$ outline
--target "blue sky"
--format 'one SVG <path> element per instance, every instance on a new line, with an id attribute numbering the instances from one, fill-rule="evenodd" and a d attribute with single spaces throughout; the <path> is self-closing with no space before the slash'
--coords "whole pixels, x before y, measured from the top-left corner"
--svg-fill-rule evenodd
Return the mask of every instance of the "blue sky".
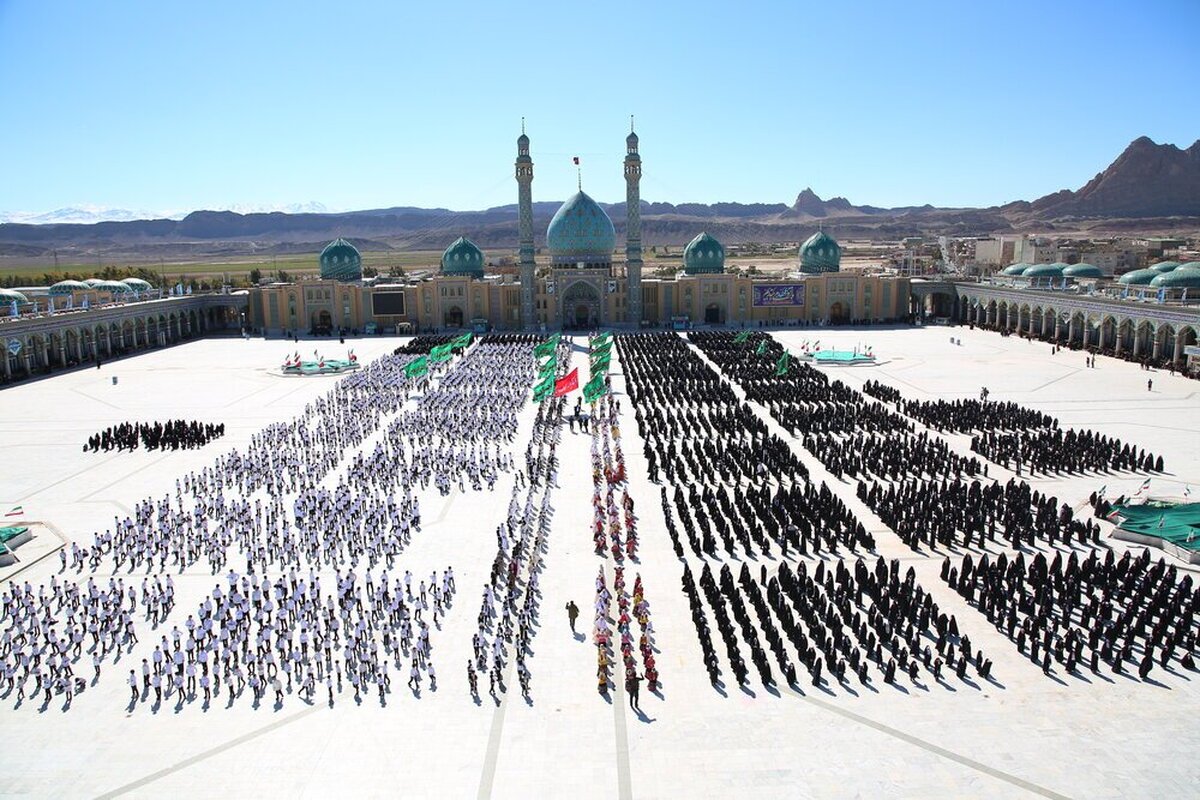
<path id="1" fill-rule="evenodd" d="M 338 210 L 407 205 L 476 209 L 516 201 L 512 164 L 521 115 L 526 117 L 535 163 L 534 199 L 564 199 L 575 186 L 571 155 L 583 158 L 584 188 L 602 202 L 624 199 L 620 166 L 629 113 L 635 113 L 645 167 L 643 199 L 677 202 L 791 202 L 802 188 L 876 205 L 988 205 L 1081 186 L 1139 135 L 1185 147 L 1200 137 L 1200 2 L 1193 0 L 1126 2 L 795 2 L 585 3 L 341 2 L 71 2 L 0 0 L 0 210 L 44 210 L 86 204 L 139 209 L 172 209 L 316 201 Z"/>

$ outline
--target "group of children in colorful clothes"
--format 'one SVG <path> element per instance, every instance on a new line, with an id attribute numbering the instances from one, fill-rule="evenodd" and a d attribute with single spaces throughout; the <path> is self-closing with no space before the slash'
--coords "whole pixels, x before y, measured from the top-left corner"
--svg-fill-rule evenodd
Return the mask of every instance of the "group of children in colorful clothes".
<path id="1" fill-rule="evenodd" d="M 597 648 L 597 671 L 598 691 L 605 694 L 612 686 L 610 666 L 612 659 L 612 631 L 608 622 L 612 597 L 615 592 L 618 613 L 616 629 L 620 639 L 620 648 L 626 685 L 638 679 L 632 621 L 636 620 L 640 629 L 637 647 L 641 654 L 645 677 L 651 692 L 657 691 L 660 683 L 654 655 L 653 628 L 640 574 L 635 577 L 633 596 L 627 593 L 623 566 L 616 566 L 612 593 L 608 590 L 603 566 L 596 577 L 595 622 L 592 640 Z"/>

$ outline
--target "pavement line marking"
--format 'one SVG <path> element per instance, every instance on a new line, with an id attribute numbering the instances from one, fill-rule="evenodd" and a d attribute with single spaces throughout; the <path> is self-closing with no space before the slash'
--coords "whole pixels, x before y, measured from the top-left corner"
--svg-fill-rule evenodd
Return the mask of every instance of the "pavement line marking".
<path id="1" fill-rule="evenodd" d="M 786 689 L 789 694 L 826 710 L 937 755 L 1035 794 L 1055 800 L 1070 800 L 1069 797 L 941 747 L 900 730 L 878 722 L 820 699 L 799 693 L 791 689 Z"/>
<path id="2" fill-rule="evenodd" d="M 477 793 L 478 800 L 490 800 L 493 789 L 509 692 L 504 690 L 499 704 L 494 712 L 480 783 Z M 505 670 L 504 685 L 509 688 L 515 668 L 513 660 L 508 663 Z"/>
<path id="3" fill-rule="evenodd" d="M 442 509 L 438 517 L 434 520 L 434 524 L 441 523 L 447 515 L 451 506 L 458 495 L 458 492 L 456 488 L 452 488 Z"/>
<path id="4" fill-rule="evenodd" d="M 81 500 L 86 501 L 107 490 L 121 482 L 149 468 L 157 465 L 167 458 L 167 454 L 164 453 L 150 462 L 136 469 L 130 473 L 84 496 Z"/>
<path id="5" fill-rule="evenodd" d="M 624 692 L 620 681 L 616 679 L 613 702 L 616 743 L 617 771 L 618 775 L 618 795 L 621 800 L 632 800 L 631 775 L 630 770 L 627 725 L 624 707 Z"/>
<path id="6" fill-rule="evenodd" d="M 77 477 L 95 468 L 105 466 L 117 457 L 117 453 L 99 462 L 83 468 L 48 485 L 36 489 L 20 498 L 16 503 L 23 503 L 24 500 L 32 498 L 48 490 Z"/>
<path id="7" fill-rule="evenodd" d="M 218 755 L 320 710 L 321 705 L 314 705 L 295 714 L 275 721 L 262 728 L 255 730 L 157 771 L 137 780 L 98 796 L 97 800 L 107 800 L 139 789 L 153 782 L 214 756 Z"/>
<path id="8" fill-rule="evenodd" d="M 114 404 L 90 394 L 77 387 L 71 387 L 71 391 L 72 391 L 88 399 L 88 400 L 102 404 L 119 411 L 126 410 L 122 407 Z"/>

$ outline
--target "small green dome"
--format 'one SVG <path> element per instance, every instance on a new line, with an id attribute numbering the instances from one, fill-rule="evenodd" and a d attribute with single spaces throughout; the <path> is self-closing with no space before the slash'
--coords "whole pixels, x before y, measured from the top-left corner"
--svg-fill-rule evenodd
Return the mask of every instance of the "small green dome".
<path id="1" fill-rule="evenodd" d="M 48 290 L 48 294 L 52 296 L 61 296 L 70 295 L 76 291 L 83 291 L 90 288 L 87 284 L 79 281 L 69 280 L 64 280 L 51 285 Z"/>
<path id="2" fill-rule="evenodd" d="M 1179 267 L 1181 263 L 1174 261 L 1162 261 L 1150 266 L 1149 269 L 1159 273 L 1168 273 L 1173 271 Z"/>
<path id="3" fill-rule="evenodd" d="M 110 280 L 102 280 L 90 287 L 96 290 L 108 292 L 112 294 L 125 294 L 133 291 L 130 286 L 120 281 Z"/>
<path id="4" fill-rule="evenodd" d="M 320 278 L 325 279 L 331 279 L 345 282 L 362 280 L 362 266 L 360 253 L 353 245 L 344 239 L 339 237 L 327 245 L 320 254 Z"/>
<path id="5" fill-rule="evenodd" d="M 484 275 L 484 255 L 480 248 L 468 239 L 460 236 L 444 252 L 441 259 L 441 267 L 444 274 L 453 275 L 466 275 L 482 279 Z"/>
<path id="6" fill-rule="evenodd" d="M 1066 267 L 1062 271 L 1062 275 L 1075 278 L 1103 278 L 1103 271 L 1098 267 L 1094 265 L 1086 263 L 1077 263 Z"/>
<path id="7" fill-rule="evenodd" d="M 104 282 L 104 280 L 99 278 L 90 278 L 83 281 L 86 286 L 90 288 L 94 288 L 100 284 Z"/>
<path id="8" fill-rule="evenodd" d="M 1200 261 L 1193 261 L 1184 263 L 1177 267 L 1175 271 L 1185 270 L 1186 271 L 1196 270 L 1200 270 Z"/>
<path id="9" fill-rule="evenodd" d="M 1160 274 L 1155 271 L 1150 269 L 1139 269 L 1127 273 L 1121 276 L 1118 280 L 1119 283 L 1125 285 L 1147 285 Z"/>
<path id="10" fill-rule="evenodd" d="M 126 278 L 121 281 L 135 291 L 139 292 L 151 290 L 154 287 L 146 280 L 134 277 Z"/>
<path id="11" fill-rule="evenodd" d="M 1025 270 L 1029 268 L 1029 264 L 1022 262 L 1017 262 L 1001 270 L 1000 274 L 1008 276 L 1019 276 L 1023 274 Z"/>
<path id="12" fill-rule="evenodd" d="M 1162 273 L 1150 281 L 1150 286 L 1158 288 L 1200 288 L 1200 270 L 1176 270 L 1166 273 Z"/>
<path id="13" fill-rule="evenodd" d="M 561 206 L 550 221 L 547 231 L 547 244 L 554 264 L 597 263 L 611 263 L 616 244 L 615 228 L 607 213 L 586 193 L 579 191 Z"/>
<path id="14" fill-rule="evenodd" d="M 724 269 L 725 250 L 722 244 L 704 231 L 693 239 L 685 248 L 683 254 L 684 269 L 687 274 L 723 273 Z"/>
<path id="15" fill-rule="evenodd" d="M 828 272 L 836 272 L 840 270 L 840 263 L 841 247 L 832 237 L 822 231 L 818 231 L 802 244 L 800 251 L 800 271 L 807 274 L 816 274 Z"/>
<path id="16" fill-rule="evenodd" d="M 22 293 L 14 290 L 6 289 L 0 289 L 0 302 L 7 306 L 15 301 L 19 304 L 24 304 L 28 302 L 27 297 Z"/>
<path id="17" fill-rule="evenodd" d="M 1051 264 L 1040 264 L 1031 266 L 1022 273 L 1022 277 L 1033 278 L 1059 278 L 1063 276 L 1064 272 L 1064 265 L 1055 263 Z"/>

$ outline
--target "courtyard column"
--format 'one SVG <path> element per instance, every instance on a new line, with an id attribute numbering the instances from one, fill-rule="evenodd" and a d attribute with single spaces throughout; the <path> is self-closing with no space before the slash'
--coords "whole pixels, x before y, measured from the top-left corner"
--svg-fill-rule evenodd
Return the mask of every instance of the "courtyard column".
<path id="1" fill-rule="evenodd" d="M 46 367 L 51 366 L 51 350 L 49 340 L 49 336 L 47 336 L 43 344 L 43 349 L 44 363 Z"/>
<path id="2" fill-rule="evenodd" d="M 1120 357 L 1122 355 L 1123 347 L 1123 338 L 1120 326 L 1118 325 L 1115 329 L 1115 343 L 1114 348 L 1116 357 Z"/>
<path id="3" fill-rule="evenodd" d="M 11 364 L 12 358 L 5 347 L 3 354 L 4 362 L 4 375 L 7 380 L 12 380 L 12 366 Z"/>
<path id="4" fill-rule="evenodd" d="M 1152 357 L 1156 362 L 1161 358 L 1162 341 L 1163 337 L 1160 335 L 1160 331 L 1156 330 L 1154 334 L 1152 349 Z"/>
<path id="5" fill-rule="evenodd" d="M 1173 345 L 1172 357 L 1171 359 L 1172 363 L 1178 365 L 1181 359 L 1182 351 L 1182 344 L 1183 334 L 1181 332 L 1176 335 Z"/>
<path id="6" fill-rule="evenodd" d="M 1074 342 L 1075 326 L 1075 317 L 1072 315 L 1069 321 L 1068 328 L 1068 344 L 1072 344 Z"/>
<path id="7" fill-rule="evenodd" d="M 1027 333 L 1031 337 L 1033 337 L 1035 333 L 1034 318 L 1032 310 L 1029 317 Z"/>
<path id="8" fill-rule="evenodd" d="M 1140 324 L 1135 329 L 1133 351 L 1135 358 L 1141 358 L 1143 354 L 1144 341 L 1143 340 L 1143 328 Z"/>
<path id="9" fill-rule="evenodd" d="M 111 328 L 106 327 L 104 330 L 105 348 L 106 356 L 110 358 L 112 357 L 113 348 L 111 340 Z"/>

